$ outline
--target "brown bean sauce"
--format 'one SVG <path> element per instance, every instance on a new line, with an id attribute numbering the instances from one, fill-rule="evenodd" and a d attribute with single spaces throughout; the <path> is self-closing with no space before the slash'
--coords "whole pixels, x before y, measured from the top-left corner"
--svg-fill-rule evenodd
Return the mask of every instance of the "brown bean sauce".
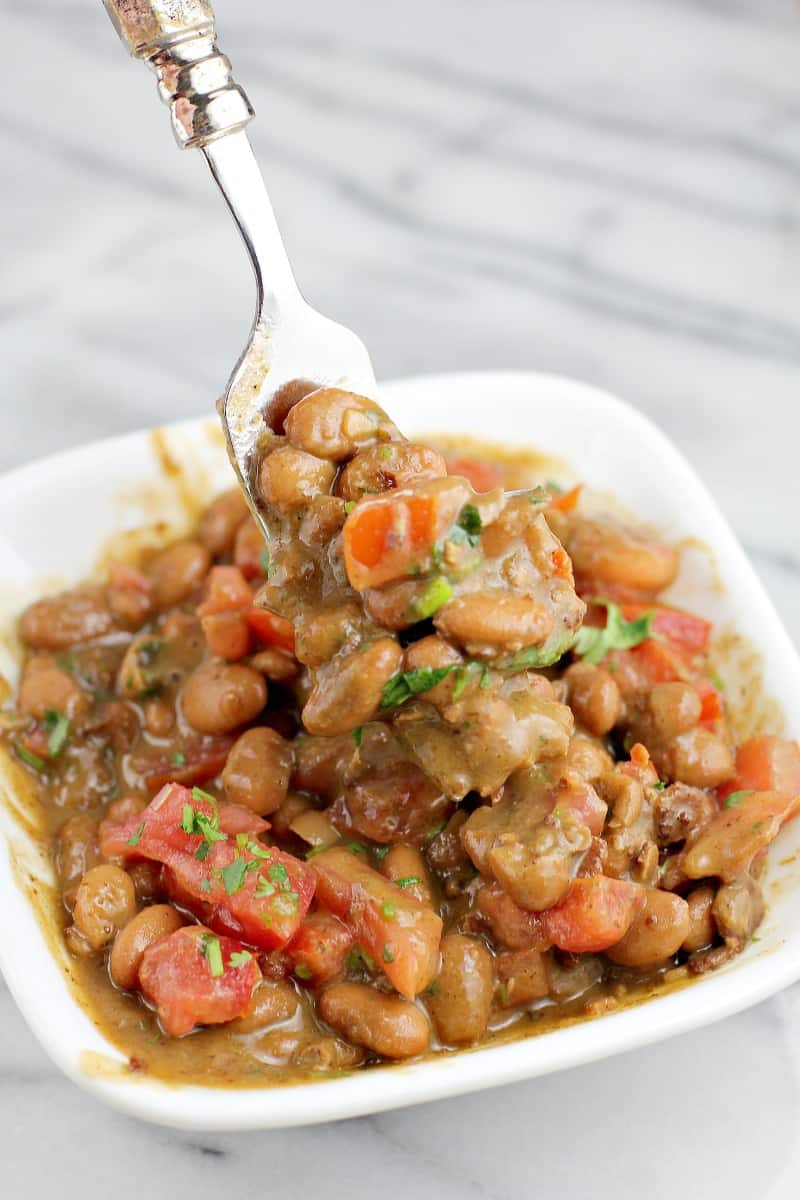
<path id="1" fill-rule="evenodd" d="M 636 1002 L 713 968 L 743 949 L 764 914 L 758 882 L 766 846 L 796 808 L 800 763 L 797 744 L 765 736 L 735 745 L 722 694 L 708 666 L 709 624 L 658 601 L 679 570 L 675 549 L 612 518 L 584 515 L 578 491 L 548 486 L 540 460 L 502 456 L 450 437 L 433 449 L 406 442 L 375 403 L 335 390 L 302 386 L 269 431 L 258 471 L 269 546 L 233 492 L 212 502 L 194 536 L 110 571 L 106 582 L 41 600 L 22 615 L 19 632 L 27 649 L 19 692 L 3 738 L 36 785 L 59 887 L 61 922 L 81 998 L 104 1033 L 127 1053 L 132 1070 L 178 1081 L 247 1086 L 331 1076 L 383 1062 L 520 1037 Z M 166 795 L 177 807 L 168 828 L 155 812 Z M 509 485 L 533 489 L 516 499 L 502 494 Z"/>

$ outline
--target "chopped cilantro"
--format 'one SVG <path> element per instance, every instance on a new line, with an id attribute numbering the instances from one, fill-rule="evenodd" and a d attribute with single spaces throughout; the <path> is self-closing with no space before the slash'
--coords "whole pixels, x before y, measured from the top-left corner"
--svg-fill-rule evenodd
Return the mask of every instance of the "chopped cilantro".
<path id="1" fill-rule="evenodd" d="M 187 759 L 186 754 L 181 751 L 175 751 L 171 757 L 171 765 L 174 767 L 182 767 L 186 765 Z"/>
<path id="2" fill-rule="evenodd" d="M 651 637 L 653 621 L 655 615 L 652 611 L 633 621 L 626 621 L 618 605 L 612 602 L 597 602 L 607 609 L 606 625 L 602 628 L 583 626 L 579 631 L 574 645 L 575 652 L 578 656 L 593 664 L 599 664 L 611 649 L 625 650 L 634 647 Z"/>
<path id="3" fill-rule="evenodd" d="M 200 844 L 194 854 L 194 858 L 198 861 L 202 862 L 206 859 L 210 850 L 211 846 L 207 840 L 200 843 Z"/>
<path id="4" fill-rule="evenodd" d="M 296 892 L 290 891 L 288 892 L 281 892 L 275 899 L 272 906 L 274 911 L 284 917 L 292 917 L 298 912 L 299 904 L 299 897 Z"/>
<path id="5" fill-rule="evenodd" d="M 267 869 L 267 874 L 269 878 L 277 887 L 283 891 L 289 891 L 291 886 L 287 870 L 285 866 L 281 863 L 274 863 Z"/>
<path id="6" fill-rule="evenodd" d="M 389 851 L 389 846 L 376 846 L 372 848 L 372 856 L 379 861 L 383 861 Z"/>
<path id="7" fill-rule="evenodd" d="M 312 972 L 309 966 L 303 963 L 298 963 L 294 970 L 296 977 L 304 981 L 310 980 L 312 976 Z"/>
<path id="8" fill-rule="evenodd" d="M 254 898 L 260 899 L 269 897 L 274 895 L 276 891 L 276 886 L 262 875 L 257 876 L 257 885 L 254 894 Z"/>
<path id="9" fill-rule="evenodd" d="M 487 689 L 490 685 L 491 680 L 490 677 L 490 669 L 488 664 L 482 664 L 481 677 L 479 687 L 483 690 Z"/>
<path id="10" fill-rule="evenodd" d="M 471 546 L 476 546 L 479 542 L 482 529 L 482 521 L 480 513 L 478 509 L 475 505 L 470 503 L 464 506 L 458 519 L 457 526 L 463 530 L 467 536 L 467 540 Z"/>
<path id="11" fill-rule="evenodd" d="M 543 645 L 527 647 L 499 663 L 500 668 L 504 670 L 521 670 L 533 668 L 541 668 L 553 665 L 572 647 L 576 640 L 575 632 L 567 631 L 566 633 L 549 638 Z"/>
<path id="12" fill-rule="evenodd" d="M 467 679 L 467 672 L 462 668 L 458 668 L 455 673 L 454 678 L 454 685 L 452 695 L 453 702 L 458 700 L 466 687 Z"/>
<path id="13" fill-rule="evenodd" d="M 356 971 L 364 968 L 369 972 L 374 973 L 376 969 L 376 964 L 373 958 L 362 947 L 357 947 L 350 951 L 347 960 L 347 967 L 349 971 Z"/>
<path id="14" fill-rule="evenodd" d="M 269 547 L 265 544 L 260 551 L 258 559 L 260 569 L 263 575 L 269 577 L 270 559 Z"/>
<path id="15" fill-rule="evenodd" d="M 248 962 L 252 960 L 252 954 L 246 950 L 234 951 L 229 958 L 229 966 L 234 967 L 239 967 L 244 965 Z"/>
<path id="16" fill-rule="evenodd" d="M 127 841 L 126 843 L 129 847 L 134 848 L 138 846 L 145 828 L 145 823 L 143 820 L 136 830 Z"/>
<path id="17" fill-rule="evenodd" d="M 651 785 L 654 790 L 661 791 L 665 790 L 667 786 L 666 782 L 662 780 L 658 780 L 657 782 Z"/>
<path id="18" fill-rule="evenodd" d="M 394 676 L 384 685 L 380 707 L 383 710 L 401 705 L 413 697 L 430 690 L 455 669 L 455 665 L 438 668 L 424 668 L 400 673 Z"/>
<path id="19" fill-rule="evenodd" d="M 318 844 L 320 845 L 315 845 L 308 849 L 305 854 L 305 859 L 309 860 L 328 849 L 329 847 L 324 844 Z"/>
<path id="20" fill-rule="evenodd" d="M 421 594 L 413 603 L 413 615 L 420 619 L 426 619 L 432 616 L 449 601 L 453 594 L 452 585 L 442 576 L 437 576 L 428 583 Z"/>
<path id="21" fill-rule="evenodd" d="M 432 827 L 426 831 L 424 839 L 426 843 L 431 841 L 436 837 L 446 828 L 446 822 L 442 822 L 439 824 Z"/>
<path id="22" fill-rule="evenodd" d="M 529 492 L 529 502 L 536 505 L 548 504 L 550 500 L 550 495 L 546 489 L 540 485 L 538 485 Z"/>
<path id="23" fill-rule="evenodd" d="M 76 668 L 76 660 L 74 654 L 70 651 L 57 655 L 56 663 L 59 668 L 69 673 L 73 673 Z"/>
<path id="24" fill-rule="evenodd" d="M 352 730 L 352 738 L 357 748 L 361 748 L 363 733 L 363 726 L 358 726 Z"/>
<path id="25" fill-rule="evenodd" d="M 245 879 L 249 871 L 256 868 L 257 864 L 240 857 L 237 857 L 225 867 L 220 872 L 227 895 L 234 895 L 243 887 Z"/>
<path id="26" fill-rule="evenodd" d="M 184 832 L 190 835 L 194 833 L 195 820 L 196 814 L 192 804 L 185 804 L 182 809 L 181 828 Z"/>
<path id="27" fill-rule="evenodd" d="M 44 770 L 46 765 L 45 760 L 30 750 L 21 742 L 15 744 L 14 748 L 17 755 L 23 762 L 34 770 L 40 772 Z"/>
<path id="28" fill-rule="evenodd" d="M 396 886 L 404 889 L 416 885 L 418 885 L 422 882 L 420 878 L 412 875 L 413 876 L 407 876 L 394 881 Z"/>
<path id="29" fill-rule="evenodd" d="M 204 801 L 211 804 L 215 809 L 217 805 L 217 799 L 211 794 L 196 786 L 192 787 L 192 797 L 196 802 L 200 802 Z"/>
<path id="30" fill-rule="evenodd" d="M 436 998 L 440 993 L 440 986 L 438 980 L 434 979 L 429 986 L 427 990 L 428 994 Z"/>
<path id="31" fill-rule="evenodd" d="M 211 880 L 207 877 L 200 882 L 200 891 L 204 893 L 209 893 L 212 889 Z"/>
<path id="32" fill-rule="evenodd" d="M 394 960 L 394 954 L 391 948 L 388 943 L 383 945 L 382 956 L 384 963 L 392 963 Z"/>
<path id="33" fill-rule="evenodd" d="M 345 509 L 345 513 L 349 515 L 355 507 L 357 502 L 354 500 L 350 500 L 345 502 L 344 509 Z"/>
<path id="34" fill-rule="evenodd" d="M 378 456 L 380 460 L 387 461 L 393 457 L 394 451 L 392 447 L 387 445 L 380 448 Z"/>
<path id="35" fill-rule="evenodd" d="M 720 692 L 725 692 L 725 685 L 719 674 L 713 670 L 709 670 L 709 678 L 714 687 Z"/>
<path id="36" fill-rule="evenodd" d="M 45 726 L 49 733 L 47 745 L 48 753 L 51 758 L 57 758 L 63 751 L 68 741 L 70 730 L 70 720 L 65 716 L 54 710 L 48 710 L 44 717 Z"/>
<path id="37" fill-rule="evenodd" d="M 388 920 L 394 920 L 397 916 L 397 909 L 395 904 L 392 901 L 388 900 L 383 902 L 381 909 L 382 915 Z"/>
<path id="38" fill-rule="evenodd" d="M 506 1006 L 509 1001 L 509 991 L 507 983 L 502 982 L 498 985 L 497 992 L 501 1005 Z"/>
<path id="39" fill-rule="evenodd" d="M 353 841 L 346 843 L 345 847 L 351 854 L 359 856 L 366 856 L 367 851 L 366 847 L 363 843 L 356 841 Z"/>
<path id="40" fill-rule="evenodd" d="M 208 934 L 204 934 L 201 939 L 201 944 L 202 952 L 207 960 L 212 977 L 218 978 L 223 975 L 224 968 L 221 945 L 219 939 Z"/>
<path id="41" fill-rule="evenodd" d="M 748 788 L 731 792 L 724 802 L 723 808 L 728 809 L 738 806 L 749 793 Z"/>

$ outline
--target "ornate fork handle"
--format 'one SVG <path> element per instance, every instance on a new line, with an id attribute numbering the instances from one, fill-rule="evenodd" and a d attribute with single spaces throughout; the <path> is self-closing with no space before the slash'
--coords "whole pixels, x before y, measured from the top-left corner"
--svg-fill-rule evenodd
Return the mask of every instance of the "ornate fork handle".
<path id="1" fill-rule="evenodd" d="M 182 148 L 203 147 L 227 134 L 243 129 L 255 114 L 245 93 L 233 79 L 230 61 L 217 47 L 214 13 L 210 0 L 103 0 L 118 34 L 133 56 L 148 62 L 157 76 L 159 93 L 170 109 L 173 129 L 177 142 Z"/>

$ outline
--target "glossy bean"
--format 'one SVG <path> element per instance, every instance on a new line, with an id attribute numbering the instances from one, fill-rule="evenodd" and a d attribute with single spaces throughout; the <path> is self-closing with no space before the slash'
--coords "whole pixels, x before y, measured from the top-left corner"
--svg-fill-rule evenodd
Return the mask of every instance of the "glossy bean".
<path id="1" fill-rule="evenodd" d="M 632 967 L 642 967 L 651 966 L 670 958 L 681 946 L 689 933 L 690 923 L 689 908 L 685 900 L 675 894 L 649 887 L 645 892 L 645 906 L 635 917 L 625 936 L 606 952 L 611 960 L 621 965 Z"/>
<path id="2" fill-rule="evenodd" d="M 138 985 L 139 971 L 145 951 L 157 941 L 173 932 L 184 924 L 184 919 L 176 909 L 169 905 L 150 905 L 139 912 L 121 928 L 114 941 L 109 960 L 110 975 L 117 986 L 125 990 L 134 990 Z"/>
<path id="3" fill-rule="evenodd" d="M 19 621 L 19 633 L 22 641 L 35 649 L 59 651 L 74 645 L 94 640 L 109 633 L 114 625 L 114 619 L 108 603 L 106 589 L 95 586 L 84 586 L 37 601 L 24 611 Z"/>
<path id="4" fill-rule="evenodd" d="M 18 707 L 20 713 L 42 720 L 49 711 L 54 711 L 72 720 L 79 719 L 87 714 L 91 706 L 90 696 L 73 677 L 69 672 L 59 667 L 54 659 L 47 655 L 35 655 L 25 663 L 19 688 Z"/>
<path id="5" fill-rule="evenodd" d="M 256 986 L 253 992 L 249 1011 L 242 1017 L 230 1023 L 228 1027 L 234 1032 L 249 1033 L 268 1028 L 288 1020 L 296 1014 L 299 1004 L 299 999 L 295 988 L 288 980 L 263 978 Z"/>
<path id="6" fill-rule="evenodd" d="M 686 898 L 689 911 L 689 928 L 681 948 L 688 953 L 693 953 L 709 946 L 713 943 L 717 932 L 712 910 L 715 894 L 714 888 L 710 885 L 704 885 L 691 891 Z"/>
<path id="7" fill-rule="evenodd" d="M 441 966 L 438 976 L 430 989 L 427 1004 L 440 1040 L 449 1045 L 462 1045 L 477 1041 L 486 1031 L 494 986 L 494 973 L 492 956 L 484 944 L 475 938 L 457 934 L 449 934 L 441 940 Z"/>
<path id="8" fill-rule="evenodd" d="M 364 724 L 374 716 L 379 707 L 384 686 L 399 669 L 403 656 L 402 648 L 393 638 L 385 637 L 372 642 L 357 652 L 336 658 L 318 671 L 314 686 L 302 713 L 304 726 L 312 734 L 328 736 L 346 732 Z"/>
<path id="9" fill-rule="evenodd" d="M 478 654 L 485 650 L 493 651 L 514 652 L 528 646 L 541 644 L 552 630 L 553 618 L 549 611 L 529 596 L 498 589 L 488 589 L 455 598 L 438 611 L 433 623 L 445 636 L 471 652 Z"/>
<path id="10" fill-rule="evenodd" d="M 207 547 L 201 542 L 191 539 L 176 542 L 157 553 L 146 563 L 145 572 L 151 583 L 156 607 L 161 610 L 170 608 L 186 599 L 200 587 L 211 565 L 211 556 Z"/>
<path id="11" fill-rule="evenodd" d="M 336 388 L 321 388 L 305 397 L 292 408 L 285 421 L 285 431 L 292 445 L 320 458 L 341 461 L 351 457 L 362 447 L 373 443 L 400 440 L 399 432 L 379 405 L 371 399 Z"/>
<path id="12" fill-rule="evenodd" d="M 238 738 L 231 750 L 222 775 L 222 781 L 229 800 L 246 806 L 261 816 L 277 810 L 286 798 L 293 761 L 291 744 L 269 727 L 250 728 Z"/>
<path id="13" fill-rule="evenodd" d="M 390 847 L 381 864 L 381 870 L 388 879 L 405 890 L 419 902 L 430 907 L 434 905 L 433 888 L 426 862 L 421 852 L 415 847 L 405 843 L 397 843 Z"/>
<path id="14" fill-rule="evenodd" d="M 657 684 L 650 691 L 647 702 L 651 715 L 656 737 L 668 739 L 692 729 L 700 720 L 702 704 L 697 690 L 689 684 L 677 681 Z"/>
<path id="15" fill-rule="evenodd" d="M 729 745 L 721 737 L 701 727 L 696 727 L 673 738 L 667 749 L 667 761 L 668 771 L 672 778 L 696 788 L 713 788 L 731 778 L 734 773 L 734 757 Z"/>
<path id="16" fill-rule="evenodd" d="M 228 732 L 254 719 L 267 704 L 267 688 L 263 675 L 251 668 L 238 663 L 224 663 L 212 661 L 200 665 L 189 677 L 183 690 L 182 703 L 184 716 L 192 727 L 200 732 L 210 734 Z"/>
<path id="17" fill-rule="evenodd" d="M 262 461 L 259 473 L 259 492 L 265 502 L 282 511 L 291 511 L 305 506 L 312 497 L 328 491 L 335 477 L 335 467 L 331 463 L 290 445 L 280 445 Z"/>
<path id="18" fill-rule="evenodd" d="M 345 466 L 337 482 L 336 493 L 346 501 L 361 499 L 361 495 L 377 493 L 395 488 L 400 488 L 425 480 L 444 477 L 447 473 L 445 460 L 439 452 L 427 447 L 411 443 L 397 443 L 372 446 L 362 450 Z"/>
<path id="19" fill-rule="evenodd" d="M 119 867 L 112 864 L 94 866 L 85 873 L 78 887 L 73 914 L 75 926 L 94 950 L 98 950 L 111 941 L 117 931 L 126 925 L 136 913 L 136 901 L 134 885 L 127 873 Z"/>
<path id="20" fill-rule="evenodd" d="M 610 732 L 619 719 L 621 710 L 621 698 L 619 688 L 612 675 L 604 669 L 589 663 L 576 663 L 569 667 L 565 675 L 568 687 L 568 700 L 579 723 L 594 736 L 603 736 Z"/>
<path id="21" fill-rule="evenodd" d="M 237 530 L 248 514 L 247 503 L 241 488 L 237 487 L 224 492 L 213 500 L 201 517 L 198 529 L 198 536 L 213 557 L 217 558 L 229 552 L 233 546 Z"/>
<path id="22" fill-rule="evenodd" d="M 429 1043 L 430 1027 L 423 1013 L 410 1001 L 399 996 L 386 994 L 367 984 L 355 983 L 336 983 L 325 989 L 319 999 L 319 1009 L 322 1019 L 349 1042 L 353 1042 L 387 1058 L 400 1059 L 414 1057 L 424 1052 Z"/>

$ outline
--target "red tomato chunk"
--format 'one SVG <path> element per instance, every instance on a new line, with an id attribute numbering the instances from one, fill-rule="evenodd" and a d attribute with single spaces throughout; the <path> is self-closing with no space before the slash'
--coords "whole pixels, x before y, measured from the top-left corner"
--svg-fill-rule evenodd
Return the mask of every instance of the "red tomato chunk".
<path id="1" fill-rule="evenodd" d="M 218 936 L 202 926 L 193 925 L 179 929 L 157 942 L 144 953 L 139 975 L 142 992 L 155 1006 L 164 1032 L 174 1038 L 190 1033 L 198 1025 L 222 1024 L 242 1016 L 247 1012 L 255 985 L 261 977 L 261 972 L 252 953 L 234 939 Z"/>
<path id="2" fill-rule="evenodd" d="M 563 950 L 575 953 L 598 952 L 605 950 L 620 940 L 628 930 L 637 912 L 643 908 L 645 896 L 643 888 L 639 885 L 599 875 L 574 880 L 565 898 L 555 907 L 539 914 L 543 929 L 553 944 Z"/>

